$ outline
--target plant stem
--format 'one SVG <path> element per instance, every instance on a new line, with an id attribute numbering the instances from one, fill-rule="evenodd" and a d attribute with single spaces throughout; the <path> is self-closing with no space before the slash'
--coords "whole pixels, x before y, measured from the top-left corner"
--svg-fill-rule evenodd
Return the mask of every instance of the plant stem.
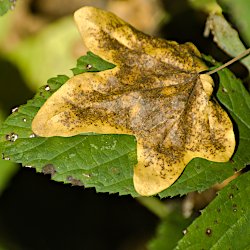
<path id="1" fill-rule="evenodd" d="M 155 197 L 136 197 L 136 200 L 144 206 L 150 211 L 155 214 L 155 215 L 161 219 L 165 218 L 171 211 L 169 207 L 165 204 Z"/>
<path id="2" fill-rule="evenodd" d="M 228 66 L 241 59 L 250 53 L 250 48 L 248 48 L 248 49 L 244 51 L 244 52 L 240 54 L 236 57 L 232 59 L 226 63 L 213 70 L 206 73 L 208 75 L 209 75 L 213 74 L 222 69 Z"/>

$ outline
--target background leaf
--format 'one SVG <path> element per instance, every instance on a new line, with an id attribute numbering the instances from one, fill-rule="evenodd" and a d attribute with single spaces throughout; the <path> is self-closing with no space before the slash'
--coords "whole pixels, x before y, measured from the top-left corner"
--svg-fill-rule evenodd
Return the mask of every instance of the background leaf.
<path id="1" fill-rule="evenodd" d="M 220 13 L 221 11 L 221 9 L 219 5 L 218 5 L 216 0 L 201 0 L 203 1 L 197 0 L 188 0 L 189 5 L 193 7 L 191 8 L 198 9 L 199 9 L 203 11 L 203 12 L 212 13 L 210 12 L 216 13 Z"/>
<path id="2" fill-rule="evenodd" d="M 0 0 L 0 16 L 4 15 L 9 10 L 11 9 L 13 5 L 13 1 L 7 0 Z"/>
<path id="3" fill-rule="evenodd" d="M 7 119 L 0 130 L 0 148 L 4 158 L 21 163 L 27 166 L 34 166 L 38 172 L 48 173 L 52 174 L 52 179 L 75 185 L 83 185 L 86 187 L 95 187 L 98 192 L 104 192 L 137 195 L 133 186 L 133 168 L 136 163 L 136 143 L 133 136 L 123 135 L 100 135 L 94 134 L 82 135 L 66 138 L 59 137 L 47 138 L 32 138 L 31 123 L 36 113 L 47 98 L 63 84 L 67 81 L 68 77 L 64 76 L 59 76 L 48 81 L 48 85 L 40 89 L 34 99 L 30 101 Z M 250 161 L 250 156 L 245 149 L 249 148 L 250 136 L 250 121 L 248 115 L 250 111 L 250 99 L 249 95 L 240 82 L 228 70 L 224 70 L 219 73 L 221 82 L 217 96 L 228 110 L 237 124 L 236 131 L 239 135 L 237 150 L 233 157 L 232 161 L 227 163 L 216 163 L 197 158 L 190 162 L 182 175 L 174 185 L 159 194 L 161 197 L 182 195 L 192 191 L 202 191 L 214 184 L 220 182 L 229 177 L 236 171 L 245 167 Z M 100 70 L 97 63 L 95 67 Z M 103 61 L 100 67 L 103 67 Z"/>
<path id="4" fill-rule="evenodd" d="M 192 220 L 192 218 L 184 218 L 180 210 L 175 210 L 163 219 L 157 229 L 156 235 L 154 239 L 152 239 L 148 245 L 148 249 L 151 250 L 171 250 L 175 248 L 178 242 L 183 236 L 183 232 L 185 232 L 185 230 L 190 224 Z"/>
<path id="5" fill-rule="evenodd" d="M 18 169 L 18 168 L 17 164 L 14 163 L 9 161 L 5 161 L 2 159 L 0 159 L 0 196 L 2 193 L 8 185 L 10 180 L 16 173 Z M 3 120 L 4 114 L 3 115 L 2 108 L 0 108 L 0 124 Z"/>
<path id="6" fill-rule="evenodd" d="M 249 172 L 240 176 L 219 192 L 217 197 L 210 204 L 207 208 L 203 210 L 201 215 L 187 230 L 186 234 L 179 243 L 177 249 L 231 249 L 248 249 L 250 242 L 250 230 L 249 226 L 250 220 L 250 216 L 249 201 L 248 203 L 250 188 L 249 186 L 250 176 Z"/>
<path id="7" fill-rule="evenodd" d="M 72 70 L 74 74 L 75 75 L 88 72 L 97 72 L 105 70 L 114 68 L 115 66 L 115 65 L 106 61 L 102 59 L 98 56 L 89 51 L 88 51 L 86 55 L 81 57 L 77 60 L 77 67 L 72 69 Z"/>
<path id="8" fill-rule="evenodd" d="M 22 40 L 13 48 L 11 50 L 4 53 L 4 57 L 17 66 L 30 89 L 37 91 L 39 87 L 47 81 L 49 77 L 58 74 L 65 74 L 67 75 L 71 73 L 69 69 L 75 65 L 76 55 L 84 52 L 82 44 L 77 30 L 76 29 L 72 17 L 64 17 L 50 24 L 40 31 L 29 36 Z"/>
<path id="9" fill-rule="evenodd" d="M 205 35 L 208 36 L 208 33 L 211 31 L 214 37 L 213 39 L 214 41 L 221 49 L 232 57 L 235 57 L 239 55 L 246 50 L 246 48 L 242 41 L 240 39 L 238 32 L 227 21 L 222 14 L 211 14 L 208 19 L 205 31 Z M 247 68 L 250 73 L 250 56 L 244 57 L 241 61 Z"/>
<path id="10" fill-rule="evenodd" d="M 250 46 L 250 34 L 249 30 L 250 24 L 250 17 L 249 13 L 250 5 L 250 1 L 246 0 L 236 0 L 238 1 L 232 0 L 218 0 L 218 2 L 221 6 L 223 10 L 225 12 L 230 14 L 232 19 L 233 19 L 233 23 L 235 23 L 239 30 L 241 35 L 246 43 Z"/>

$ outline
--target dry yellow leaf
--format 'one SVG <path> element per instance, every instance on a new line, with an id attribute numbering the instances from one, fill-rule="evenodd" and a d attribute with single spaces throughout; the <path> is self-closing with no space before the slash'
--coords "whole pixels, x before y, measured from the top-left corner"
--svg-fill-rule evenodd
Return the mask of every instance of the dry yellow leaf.
<path id="1" fill-rule="evenodd" d="M 234 150 L 235 142 L 232 124 L 226 113 L 212 97 L 213 87 L 213 80 L 209 75 L 199 73 L 207 68 L 200 58 L 200 54 L 196 47 L 190 43 L 180 45 L 175 42 L 152 37 L 137 30 L 113 14 L 93 7 L 85 7 L 75 12 L 75 20 L 85 44 L 90 50 L 104 59 L 116 65 L 114 69 L 96 73 L 85 73 L 73 77 L 48 99 L 39 111 L 33 121 L 32 128 L 35 134 L 46 137 L 55 136 L 71 136 L 86 132 L 92 132 L 108 134 L 128 134 L 135 135 L 137 142 L 137 151 L 138 163 L 134 168 L 134 186 L 138 193 L 146 196 L 153 195 L 167 188 L 176 181 L 190 160 L 196 157 L 201 157 L 213 161 L 224 162 L 229 160 Z"/>

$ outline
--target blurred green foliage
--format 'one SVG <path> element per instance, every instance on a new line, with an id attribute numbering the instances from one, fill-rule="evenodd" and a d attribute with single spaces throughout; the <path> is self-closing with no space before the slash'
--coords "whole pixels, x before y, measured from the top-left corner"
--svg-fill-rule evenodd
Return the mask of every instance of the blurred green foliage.
<path id="1" fill-rule="evenodd" d="M 10 161 L 6 161 L 1 158 L 0 161 L 0 195 L 7 186 L 9 184 L 10 180 L 11 179 L 18 169 L 18 167 L 16 163 Z M 5 117 L 0 107 L 0 124 L 2 123 Z"/>
<path id="2" fill-rule="evenodd" d="M 19 42 L 20 43 L 11 50 L 4 54 L 5 58 L 18 67 L 29 88 L 35 91 L 42 85 L 46 83 L 47 79 L 54 75 L 61 74 L 70 74 L 69 69 L 75 65 L 76 56 L 74 56 L 74 49 L 77 49 L 77 44 L 80 40 L 78 32 L 71 17 L 67 17 L 49 25 L 38 33 L 30 36 Z M 2 26 L 5 26 L 5 23 L 0 24 L 0 31 Z"/>
<path id="3" fill-rule="evenodd" d="M 8 12 L 8 10 L 12 9 L 14 6 L 14 1 L 8 0 L 0 0 L 0 16 L 1 16 Z"/>
<path id="4" fill-rule="evenodd" d="M 218 2 L 221 6 L 224 12 L 228 14 L 231 19 L 233 23 L 238 29 L 240 33 L 240 36 L 244 39 L 245 45 L 246 43 L 249 47 L 250 45 L 250 17 L 249 13 L 250 7 L 250 1 L 248 0 L 236 0 L 238 1 L 232 0 L 217 0 Z"/>

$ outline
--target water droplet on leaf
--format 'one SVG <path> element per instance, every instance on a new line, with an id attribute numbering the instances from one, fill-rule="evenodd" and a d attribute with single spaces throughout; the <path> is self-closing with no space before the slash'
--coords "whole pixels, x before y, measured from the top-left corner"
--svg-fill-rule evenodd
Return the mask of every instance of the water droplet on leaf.
<path id="1" fill-rule="evenodd" d="M 86 67 L 87 70 L 89 70 L 93 67 L 92 66 L 91 64 L 87 64 Z"/>
<path id="2" fill-rule="evenodd" d="M 5 160 L 10 160 L 10 157 L 8 157 L 4 156 L 4 153 L 2 153 L 2 159 Z"/>
<path id="3" fill-rule="evenodd" d="M 51 89 L 49 85 L 47 85 L 44 87 L 45 91 L 50 91 L 50 89 Z"/>
<path id="4" fill-rule="evenodd" d="M 206 231 L 206 235 L 211 236 L 212 232 L 213 231 L 209 228 L 207 228 Z"/>
<path id="5" fill-rule="evenodd" d="M 97 150 L 98 150 L 98 147 L 94 144 L 90 144 L 91 147 Z"/>
<path id="6" fill-rule="evenodd" d="M 30 135 L 29 138 L 33 138 L 37 136 L 35 135 L 34 133 Z"/>
<path id="7" fill-rule="evenodd" d="M 225 88 L 222 88 L 222 92 L 227 93 L 229 91 Z"/>
<path id="8" fill-rule="evenodd" d="M 236 212 L 237 210 L 237 204 L 233 204 L 232 206 L 233 208 L 233 212 Z"/>
<path id="9" fill-rule="evenodd" d="M 6 140 L 11 141 L 9 142 L 14 142 L 18 139 L 18 135 L 14 133 L 10 133 L 12 134 L 8 134 L 5 136 Z"/>
<path id="10" fill-rule="evenodd" d="M 188 231 L 186 230 L 188 229 L 185 229 L 182 231 L 183 235 L 186 235 Z"/>
<path id="11" fill-rule="evenodd" d="M 85 177 L 90 178 L 91 176 L 91 174 L 87 174 L 83 173 L 82 175 Z"/>

